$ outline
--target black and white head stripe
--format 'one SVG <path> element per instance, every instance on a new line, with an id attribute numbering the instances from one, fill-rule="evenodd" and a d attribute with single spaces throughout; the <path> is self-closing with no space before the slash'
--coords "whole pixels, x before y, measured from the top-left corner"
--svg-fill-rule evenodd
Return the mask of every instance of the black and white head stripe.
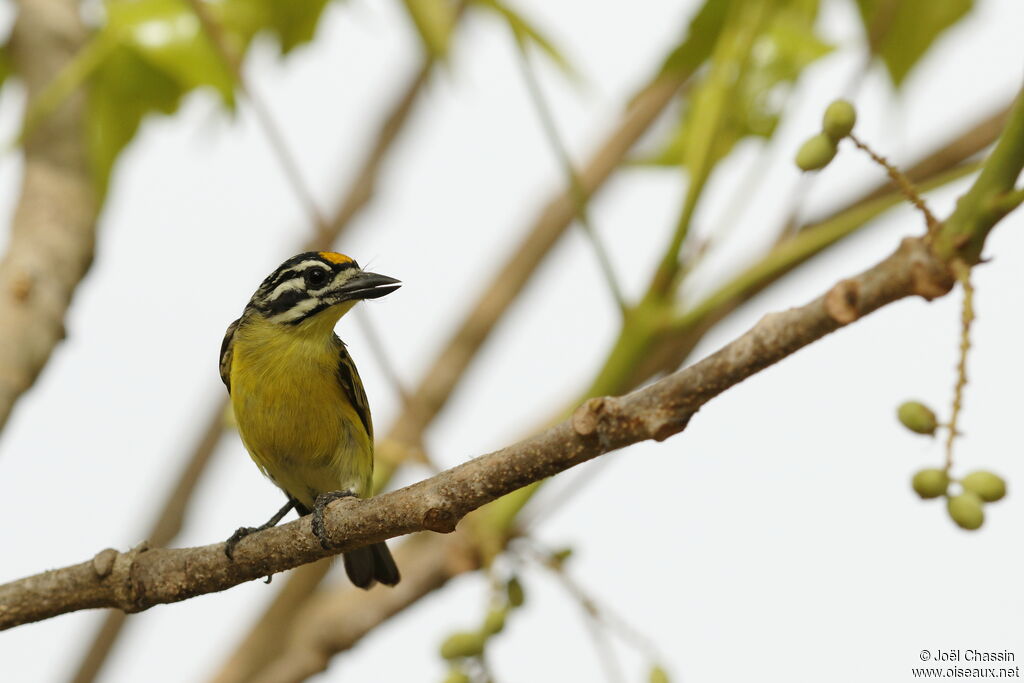
<path id="1" fill-rule="evenodd" d="M 320 311 L 340 301 L 333 294 L 348 281 L 361 272 L 357 263 L 348 257 L 331 252 L 307 252 L 288 259 L 265 279 L 250 301 L 250 305 L 273 322 L 285 324 L 295 324 Z"/>

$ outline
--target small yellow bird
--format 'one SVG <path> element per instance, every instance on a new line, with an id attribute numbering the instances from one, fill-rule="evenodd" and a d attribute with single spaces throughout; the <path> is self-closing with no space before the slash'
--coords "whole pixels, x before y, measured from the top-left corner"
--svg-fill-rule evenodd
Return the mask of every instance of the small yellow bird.
<path id="1" fill-rule="evenodd" d="M 228 390 L 242 441 L 256 465 L 288 496 L 288 503 L 263 526 L 239 528 L 224 547 L 230 558 L 237 543 L 248 534 L 276 525 L 293 506 L 300 515 L 313 514 L 313 531 L 325 546 L 322 514 L 327 502 L 344 496 L 371 496 L 373 465 L 373 430 L 367 399 L 355 365 L 333 327 L 359 300 L 379 298 L 401 287 L 398 279 L 363 271 L 352 258 L 335 252 L 306 252 L 288 259 L 262 282 L 240 317 L 228 327 L 221 349 L 220 374 Z M 395 586 L 401 576 L 386 544 L 382 542 L 344 553 L 344 565 L 352 583 L 367 590 L 376 582 Z"/>

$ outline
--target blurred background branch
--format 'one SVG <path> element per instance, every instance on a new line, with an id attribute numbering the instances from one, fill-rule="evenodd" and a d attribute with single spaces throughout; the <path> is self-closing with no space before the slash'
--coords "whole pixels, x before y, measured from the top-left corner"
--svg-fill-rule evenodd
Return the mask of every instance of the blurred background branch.
<path id="1" fill-rule="evenodd" d="M 0 430 L 4 427 L 18 398 L 29 389 L 65 334 L 64 319 L 75 290 L 92 262 L 99 202 L 89 169 L 86 146 L 81 136 L 85 107 L 85 94 L 75 89 L 23 141 L 24 167 L 20 194 L 10 227 L 10 238 L 0 264 L 0 389 Z M 30 105 L 72 60 L 88 38 L 75 1 L 21 0 L 8 49 L 12 67 L 20 74 Z"/>

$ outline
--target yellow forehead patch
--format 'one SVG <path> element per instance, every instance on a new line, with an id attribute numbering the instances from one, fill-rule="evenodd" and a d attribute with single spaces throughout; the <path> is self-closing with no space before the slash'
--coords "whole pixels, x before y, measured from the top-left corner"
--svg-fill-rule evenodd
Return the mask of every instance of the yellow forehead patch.
<path id="1" fill-rule="evenodd" d="M 319 252 L 319 256 L 328 261 L 335 264 L 353 263 L 353 259 L 343 254 L 332 252 Z"/>

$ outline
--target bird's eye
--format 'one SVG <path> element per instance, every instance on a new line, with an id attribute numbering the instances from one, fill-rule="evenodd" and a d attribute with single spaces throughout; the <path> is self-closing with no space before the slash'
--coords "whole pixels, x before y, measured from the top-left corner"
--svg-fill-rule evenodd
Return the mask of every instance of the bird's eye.
<path id="1" fill-rule="evenodd" d="M 305 274 L 305 280 L 308 288 L 316 289 L 324 285 L 327 280 L 327 273 L 323 268 L 315 267 L 308 270 Z"/>

